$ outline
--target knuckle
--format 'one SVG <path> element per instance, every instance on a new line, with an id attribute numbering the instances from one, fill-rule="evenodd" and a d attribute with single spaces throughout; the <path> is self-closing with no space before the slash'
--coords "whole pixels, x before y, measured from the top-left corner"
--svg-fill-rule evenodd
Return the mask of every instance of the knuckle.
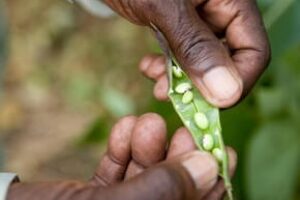
<path id="1" fill-rule="evenodd" d="M 175 17 L 180 11 L 180 9 L 185 8 L 187 3 L 189 3 L 189 1 L 183 0 L 165 0 L 161 1 L 157 0 L 131 0 L 135 3 L 131 3 L 135 5 L 136 9 L 141 11 L 143 12 L 140 12 L 144 19 L 148 20 L 152 20 L 156 24 L 166 23 L 164 22 L 169 21 L 165 19 L 172 18 Z M 166 8 L 168 10 L 172 10 L 172 12 L 166 12 Z M 161 20 L 164 16 L 165 20 Z M 168 17 L 166 18 L 166 14 Z"/>
<path id="2" fill-rule="evenodd" d="M 211 49 L 220 49 L 220 44 L 211 38 L 207 36 L 205 36 L 206 34 L 201 31 L 196 31 L 194 32 L 190 31 L 184 32 L 182 31 L 177 33 L 179 40 L 178 46 L 175 48 L 179 52 L 175 52 L 179 55 L 181 55 L 181 57 L 186 66 L 191 67 L 197 67 L 197 70 L 201 70 L 205 71 L 211 65 L 210 63 L 216 56 L 213 50 Z M 201 66 L 201 68 L 198 67 Z"/>
<path id="3" fill-rule="evenodd" d="M 146 13 L 146 15 L 155 10 L 156 10 L 157 6 L 157 3 L 160 1 L 150 0 L 132 0 L 131 3 L 131 5 L 134 5 L 136 9 L 136 10 L 140 11 L 145 15 Z"/>

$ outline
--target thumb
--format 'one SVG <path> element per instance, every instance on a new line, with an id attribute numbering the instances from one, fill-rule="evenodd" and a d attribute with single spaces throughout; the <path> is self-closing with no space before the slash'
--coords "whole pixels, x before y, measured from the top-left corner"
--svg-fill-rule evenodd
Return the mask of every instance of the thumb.
<path id="1" fill-rule="evenodd" d="M 204 195 L 209 191 L 210 191 L 217 181 L 218 171 L 218 166 L 214 158 L 209 155 L 208 153 L 198 152 L 191 152 L 175 160 L 166 162 L 156 167 L 151 168 L 139 176 L 123 184 L 106 190 L 104 195 L 105 199 L 126 199 L 137 200 L 141 199 L 148 200 L 181 200 L 194 199 Z"/>
<path id="2" fill-rule="evenodd" d="M 190 1 L 165 1 L 168 7 L 171 8 L 172 12 L 165 12 L 161 14 L 162 10 L 153 18 L 154 22 L 166 37 L 177 59 L 192 80 L 207 100 L 216 106 L 221 107 L 228 107 L 236 103 L 240 98 L 242 94 L 242 82 L 228 51 L 222 43 L 207 26 L 205 22 L 200 18 Z M 158 20 L 160 19 L 168 19 L 166 20 Z"/>

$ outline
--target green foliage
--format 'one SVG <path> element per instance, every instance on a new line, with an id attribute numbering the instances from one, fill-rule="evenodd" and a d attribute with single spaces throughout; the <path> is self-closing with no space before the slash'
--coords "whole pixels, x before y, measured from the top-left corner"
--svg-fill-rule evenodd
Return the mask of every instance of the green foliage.
<path id="1" fill-rule="evenodd" d="M 109 131 L 110 131 L 111 123 L 112 120 L 110 119 L 106 116 L 107 117 L 100 117 L 93 121 L 82 138 L 80 138 L 79 143 L 79 145 L 88 145 L 101 143 L 107 140 Z"/>
<path id="2" fill-rule="evenodd" d="M 135 106 L 133 100 L 127 95 L 118 90 L 115 89 L 111 87 L 109 88 L 101 88 L 99 91 L 99 96 L 100 100 L 105 107 L 109 113 L 115 117 L 120 117 L 131 114 L 135 112 Z"/>
<path id="3" fill-rule="evenodd" d="M 267 199 L 278 200 L 287 200 L 292 199 L 295 192 L 299 170 L 300 158 L 300 135 L 297 126 L 293 126 L 290 119 L 285 121 L 275 121 L 265 124 L 257 131 L 256 135 L 252 138 L 246 158 L 248 163 L 246 171 L 247 173 L 247 191 L 250 200 L 263 200 Z"/>
<path id="4" fill-rule="evenodd" d="M 288 200 L 296 198 L 298 190 L 296 189 L 299 184 L 298 178 L 300 173 L 299 167 L 300 151 L 299 116 L 300 116 L 300 71 L 299 64 L 300 36 L 299 38 L 300 26 L 299 21 L 300 15 L 299 11 L 300 7 L 300 1 L 282 1 L 278 0 L 273 2 L 261 1 L 259 2 L 265 5 L 265 20 L 268 27 L 268 31 L 272 45 L 273 59 L 269 68 L 253 95 L 255 99 L 253 106 L 257 112 L 257 126 L 250 141 L 246 144 L 249 148 L 243 150 L 245 160 L 243 160 L 244 171 L 246 186 L 243 190 L 246 190 L 247 198 L 251 200 L 270 199 L 283 199 Z"/>

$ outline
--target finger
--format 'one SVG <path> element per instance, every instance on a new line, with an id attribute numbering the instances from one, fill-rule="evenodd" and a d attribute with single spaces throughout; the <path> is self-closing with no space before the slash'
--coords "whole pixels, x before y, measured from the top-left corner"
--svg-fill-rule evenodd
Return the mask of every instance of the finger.
<path id="1" fill-rule="evenodd" d="M 224 181 L 222 180 L 220 180 L 213 188 L 204 199 L 207 200 L 211 200 L 222 199 L 222 198 L 224 195 L 226 190 L 224 185 Z M 229 173 L 232 178 L 234 174 L 234 173 L 236 169 L 237 161 L 237 155 L 235 151 L 232 148 L 228 147 L 227 150 L 229 157 Z"/>
<path id="2" fill-rule="evenodd" d="M 145 167 L 151 166 L 164 159 L 166 150 L 167 140 L 167 134 L 166 125 L 162 117 L 157 114 L 153 113 L 149 113 L 141 116 L 138 120 L 134 128 L 132 138 L 131 144 L 132 152 L 132 159 L 139 164 Z"/>
<path id="3" fill-rule="evenodd" d="M 131 148 L 130 144 L 132 132 L 137 120 L 137 118 L 133 116 L 128 116 L 121 119 L 113 128 L 109 139 L 108 150 L 102 159 L 91 182 L 94 185 L 100 185 L 104 186 L 116 183 L 122 181 L 125 174 L 125 171 L 129 162 L 131 153 Z"/>
<path id="4" fill-rule="evenodd" d="M 183 128 L 178 129 L 172 138 L 170 144 L 168 151 L 167 159 L 171 159 L 180 155 L 196 150 L 196 146 L 191 135 L 188 131 L 187 129 L 182 127 Z"/>
<path id="5" fill-rule="evenodd" d="M 159 55 L 155 54 L 151 54 L 144 56 L 140 62 L 139 65 L 139 70 L 144 74 L 145 74 L 149 67 L 151 63 L 159 57 Z"/>
<path id="6" fill-rule="evenodd" d="M 124 184 L 114 187 L 103 192 L 99 195 L 105 199 L 127 199 L 136 200 L 140 199 L 147 200 L 185 200 L 196 199 L 199 192 L 212 188 L 217 179 L 218 170 L 218 166 L 214 158 L 207 153 L 199 152 L 190 152 L 189 154 L 183 155 L 175 160 L 166 162 L 156 167 L 151 168 L 144 173 Z"/>
<path id="7" fill-rule="evenodd" d="M 157 7 L 153 21 L 164 34 L 167 38 L 172 49 L 176 57 L 185 70 L 206 99 L 213 104 L 220 107 L 227 107 L 232 105 L 238 101 L 242 93 L 243 84 L 238 72 L 229 54 L 223 44 L 207 26 L 205 22 L 198 16 L 194 6 L 190 1 L 163 1 L 161 9 Z M 167 7 L 174 12 L 163 12 L 163 7 Z M 170 19 L 168 20 L 160 20 L 162 19 Z"/>
<path id="8" fill-rule="evenodd" d="M 164 56 L 155 56 L 157 57 L 151 56 L 153 57 L 147 57 L 143 59 L 140 65 L 140 69 L 144 74 L 147 77 L 151 79 L 156 80 L 164 74 L 166 70 L 166 60 Z M 147 69 L 146 67 L 147 65 Z"/>
<path id="9" fill-rule="evenodd" d="M 159 101 L 164 101 L 168 100 L 168 89 L 169 85 L 167 76 L 166 74 L 164 75 L 159 78 L 158 78 L 157 82 L 154 87 L 153 92 L 154 95 L 156 99 L 161 100 Z"/>
<path id="10" fill-rule="evenodd" d="M 226 41 L 232 53 L 232 59 L 242 78 L 244 83 L 244 95 L 248 93 L 256 81 L 267 66 L 270 58 L 270 49 L 266 32 L 263 24 L 262 19 L 256 4 L 256 1 L 250 0 L 247 1 L 243 0 L 208 0 L 201 6 L 201 10 L 200 12 L 202 17 L 210 26 L 215 28 L 219 32 L 225 32 Z M 202 0 L 199 0 L 198 5 L 202 3 Z"/>
<path id="11" fill-rule="evenodd" d="M 157 163 L 164 159 L 166 150 L 167 142 L 166 126 L 164 120 L 158 115 L 153 113 L 149 113 L 144 115 L 139 118 L 135 126 L 132 137 L 132 141 L 131 145 L 132 151 L 132 159 L 128 167 L 126 172 L 125 179 L 131 178 L 141 173 L 144 169 Z"/>

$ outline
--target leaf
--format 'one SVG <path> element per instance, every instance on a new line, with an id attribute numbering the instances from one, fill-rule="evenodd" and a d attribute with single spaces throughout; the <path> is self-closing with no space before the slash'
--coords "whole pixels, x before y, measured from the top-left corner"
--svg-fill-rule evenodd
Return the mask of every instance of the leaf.
<path id="1" fill-rule="evenodd" d="M 108 88 L 102 88 L 99 92 L 99 96 L 101 101 L 106 109 L 115 117 L 121 117 L 130 114 L 134 113 L 135 109 L 134 101 L 127 95 L 124 93 L 111 87 L 106 87 Z"/>
<path id="2" fill-rule="evenodd" d="M 274 88 L 261 88 L 257 91 L 256 95 L 259 109 L 260 113 L 263 117 L 268 118 L 272 117 L 272 116 L 280 114 L 286 107 L 285 102 L 286 104 L 285 92 L 280 89 L 281 88 L 276 87 Z"/>
<path id="3" fill-rule="evenodd" d="M 86 132 L 82 138 L 80 138 L 79 143 L 80 145 L 97 144 L 106 141 L 106 140 L 108 137 L 109 132 L 110 128 L 110 121 L 112 121 L 108 118 L 100 117 L 98 117 L 89 127 Z"/>
<path id="4" fill-rule="evenodd" d="M 275 21 L 268 31 L 270 38 L 270 39 L 272 46 L 272 56 L 274 61 L 279 58 L 280 58 L 281 54 L 288 50 L 288 49 L 296 44 L 300 43 L 299 31 L 300 33 L 300 11 L 299 13 L 300 7 L 300 1 L 297 0 L 292 3 L 292 5 L 288 7 L 278 20 Z M 277 1 L 283 2 L 285 2 L 281 0 Z"/>
<path id="5" fill-rule="evenodd" d="M 249 200 L 287 200 L 292 199 L 295 189 L 297 181 L 297 176 L 299 172 L 300 141 L 299 134 L 297 130 L 290 121 L 280 121 L 267 124 L 262 127 L 251 141 L 248 154 L 246 157 L 247 161 L 247 169 L 246 178 L 249 195 Z"/>

